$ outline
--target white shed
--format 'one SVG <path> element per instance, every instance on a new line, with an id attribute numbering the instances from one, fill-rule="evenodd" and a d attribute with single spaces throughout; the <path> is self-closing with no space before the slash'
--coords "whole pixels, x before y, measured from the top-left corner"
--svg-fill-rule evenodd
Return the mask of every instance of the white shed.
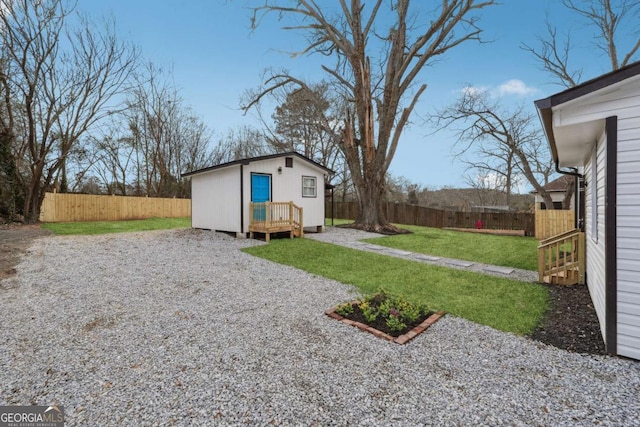
<path id="1" fill-rule="evenodd" d="M 599 320 L 607 352 L 640 360 L 640 61 L 544 99 L 535 102 L 557 167 L 577 173 L 584 182 L 584 219 L 586 250 L 586 280 Z"/>
<path id="2" fill-rule="evenodd" d="M 236 233 L 238 237 L 255 232 L 265 233 L 268 241 L 270 233 L 280 231 L 290 231 L 302 236 L 302 228 L 314 227 L 318 231 L 323 231 L 325 218 L 324 192 L 326 176 L 334 174 L 331 170 L 295 152 L 289 152 L 234 161 L 183 174 L 182 177 L 191 177 L 192 201 L 191 227 Z"/>

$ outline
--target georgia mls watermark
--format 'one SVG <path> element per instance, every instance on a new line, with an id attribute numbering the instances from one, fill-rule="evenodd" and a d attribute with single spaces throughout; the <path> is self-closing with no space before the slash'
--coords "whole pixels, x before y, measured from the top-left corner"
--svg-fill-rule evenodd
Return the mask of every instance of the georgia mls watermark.
<path id="1" fill-rule="evenodd" d="M 0 406 L 0 427 L 64 427 L 64 410 L 62 406 Z"/>

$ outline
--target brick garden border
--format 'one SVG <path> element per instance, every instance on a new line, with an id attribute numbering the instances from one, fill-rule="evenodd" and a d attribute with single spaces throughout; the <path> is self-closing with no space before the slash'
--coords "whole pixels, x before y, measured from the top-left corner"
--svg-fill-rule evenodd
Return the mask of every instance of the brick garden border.
<path id="1" fill-rule="evenodd" d="M 402 345 L 405 344 L 426 330 L 447 313 L 445 311 L 441 310 L 431 315 L 421 323 L 406 333 L 397 337 L 394 337 L 363 323 L 355 321 L 345 318 L 336 312 L 337 306 L 326 311 L 325 314 L 330 317 L 348 325 L 356 327 L 361 330 L 372 334 L 377 337 Z M 354 301 L 351 303 L 356 303 L 359 301 Z"/>

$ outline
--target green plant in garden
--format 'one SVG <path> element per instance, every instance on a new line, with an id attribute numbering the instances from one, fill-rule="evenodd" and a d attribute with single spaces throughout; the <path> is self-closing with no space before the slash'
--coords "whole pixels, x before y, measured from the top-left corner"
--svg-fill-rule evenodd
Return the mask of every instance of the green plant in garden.
<path id="1" fill-rule="evenodd" d="M 406 324 L 401 321 L 399 316 L 396 316 L 392 315 L 387 318 L 386 323 L 389 328 L 393 331 L 400 331 L 404 330 L 407 326 Z"/>
<path id="2" fill-rule="evenodd" d="M 359 305 L 359 307 L 365 319 L 368 323 L 374 323 L 378 315 L 378 312 L 376 308 L 371 306 L 367 300 L 363 300 Z"/>
<path id="3" fill-rule="evenodd" d="M 342 316 L 345 317 L 349 315 L 353 314 L 354 310 L 352 303 L 343 303 L 345 304 L 340 304 L 336 309 L 335 311 Z"/>
<path id="4" fill-rule="evenodd" d="M 373 295 L 368 296 L 361 300 L 357 304 L 359 309 L 367 323 L 373 324 L 377 321 L 383 321 L 388 326 L 390 330 L 398 332 L 406 329 L 408 325 L 412 325 L 421 315 L 425 315 L 429 313 L 429 309 L 425 306 L 413 304 L 398 296 L 393 296 L 389 294 L 382 288 L 380 291 Z"/>

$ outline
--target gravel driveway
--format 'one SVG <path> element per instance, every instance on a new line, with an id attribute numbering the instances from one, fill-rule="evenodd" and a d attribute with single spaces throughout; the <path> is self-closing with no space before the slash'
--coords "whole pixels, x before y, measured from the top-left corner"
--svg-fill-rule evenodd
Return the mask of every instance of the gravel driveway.
<path id="1" fill-rule="evenodd" d="M 640 409 L 640 363 L 611 357 L 573 354 L 447 315 L 406 347 L 387 342 L 326 317 L 323 310 L 354 297 L 351 287 L 241 253 L 241 248 L 262 243 L 205 231 L 168 231 L 81 237 L 47 237 L 35 242 L 14 277 L 0 281 L 0 404 L 62 404 L 67 414 L 67 425 L 439 425 L 637 425 Z"/>

